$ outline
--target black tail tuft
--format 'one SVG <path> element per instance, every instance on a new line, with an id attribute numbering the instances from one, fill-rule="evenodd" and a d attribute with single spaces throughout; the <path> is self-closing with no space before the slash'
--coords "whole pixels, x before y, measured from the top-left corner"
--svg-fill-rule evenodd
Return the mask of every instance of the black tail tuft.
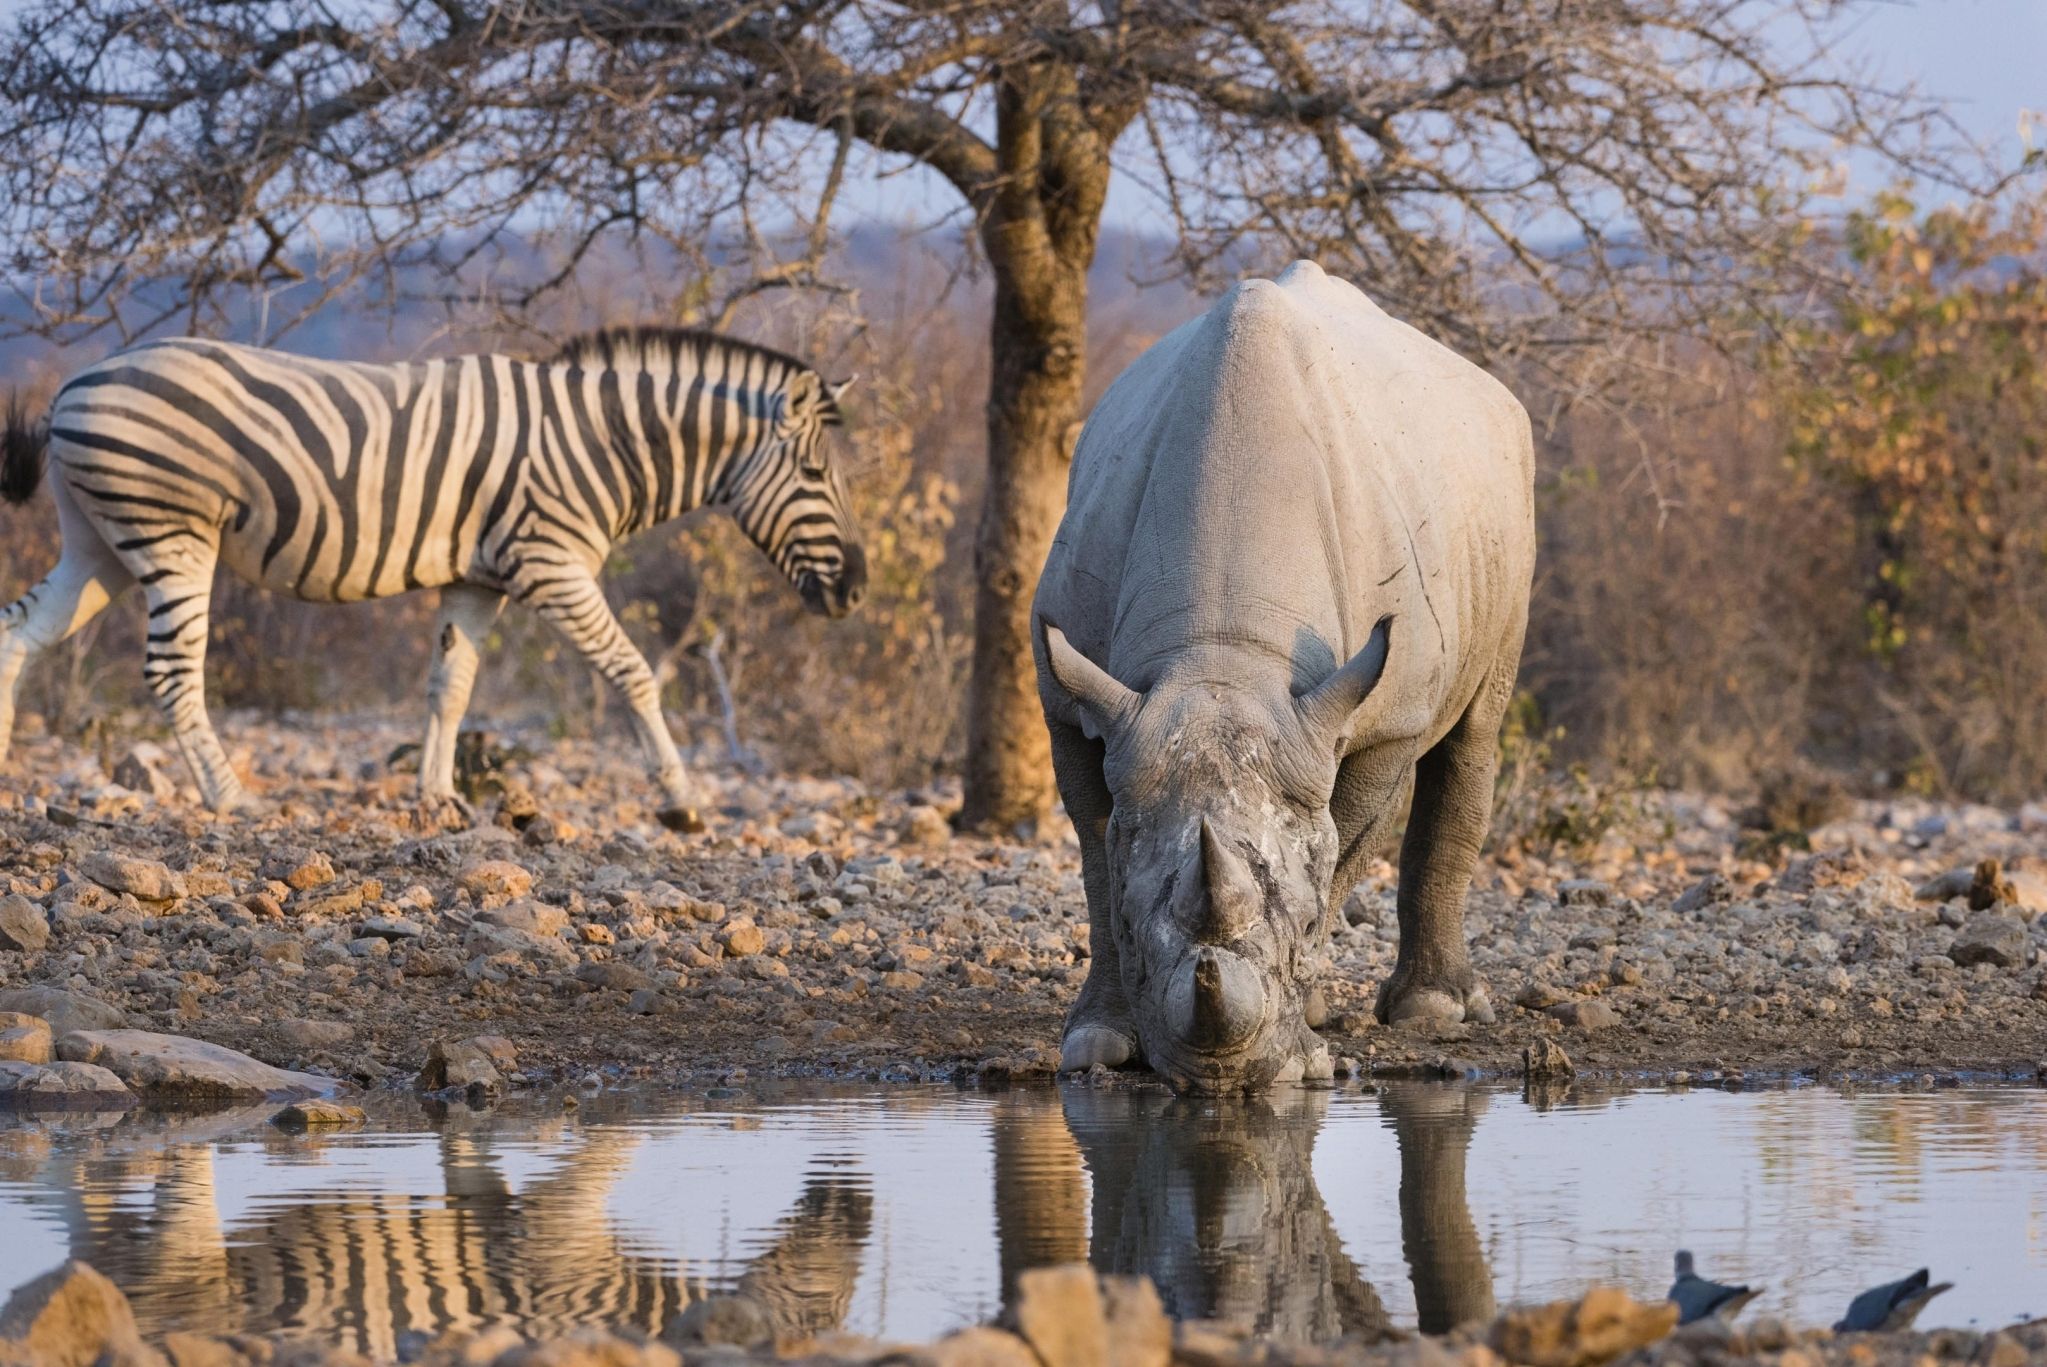
<path id="1" fill-rule="evenodd" d="M 17 505 L 27 502 L 42 482 L 49 428 L 41 417 L 31 419 L 19 393 L 9 396 L 0 425 L 0 500 Z"/>

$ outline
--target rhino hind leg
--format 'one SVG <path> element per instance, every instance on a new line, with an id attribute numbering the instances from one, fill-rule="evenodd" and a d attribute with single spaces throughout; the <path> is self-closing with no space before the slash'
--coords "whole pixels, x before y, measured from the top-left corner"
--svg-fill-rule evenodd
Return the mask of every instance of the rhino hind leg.
<path id="1" fill-rule="evenodd" d="M 1464 910 L 1470 879 L 1489 825 L 1497 760 L 1496 735 L 1511 692 L 1513 672 L 1509 667 L 1488 678 L 1453 729 L 1417 762 L 1412 804 L 1401 852 L 1398 896 L 1399 944 L 1396 968 L 1378 995 L 1377 1014 L 1385 1023 L 1431 1020 L 1489 1023 L 1495 1018 L 1484 987 L 1470 967 L 1464 929 Z"/>
<path id="2" fill-rule="evenodd" d="M 1048 721 L 1057 786 L 1076 831 L 1082 854 L 1083 877 L 1090 918 L 1090 962 L 1087 978 L 1066 1019 L 1061 1046 L 1061 1071 L 1084 1071 L 1096 1065 L 1122 1067 L 1138 1060 L 1138 1040 L 1132 1013 L 1125 998 L 1114 928 L 1111 921 L 1105 830 L 1112 803 L 1102 772 L 1103 746 L 1079 729 L 1057 721 Z"/>

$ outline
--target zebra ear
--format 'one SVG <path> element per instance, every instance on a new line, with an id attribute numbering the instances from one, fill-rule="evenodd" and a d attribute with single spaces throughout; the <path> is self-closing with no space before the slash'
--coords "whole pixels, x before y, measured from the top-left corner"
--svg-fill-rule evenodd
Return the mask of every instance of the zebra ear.
<path id="1" fill-rule="evenodd" d="M 856 373 L 838 382 L 826 382 L 824 388 L 826 399 L 823 422 L 827 425 L 842 425 L 843 418 L 838 405 L 843 396 L 853 388 L 859 378 Z"/>

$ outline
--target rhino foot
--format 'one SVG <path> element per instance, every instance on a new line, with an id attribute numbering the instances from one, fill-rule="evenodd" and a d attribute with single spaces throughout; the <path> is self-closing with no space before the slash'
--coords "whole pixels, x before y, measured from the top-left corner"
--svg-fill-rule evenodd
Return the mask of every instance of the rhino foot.
<path id="1" fill-rule="evenodd" d="M 1098 1064 L 1112 1068 L 1123 1067 L 1136 1056 L 1135 1039 L 1128 1033 L 1108 1025 L 1076 1022 L 1068 1027 L 1062 1041 L 1060 1072 L 1083 1072 Z"/>
<path id="2" fill-rule="evenodd" d="M 1288 1060 L 1271 1080 L 1274 1084 L 1331 1081 L 1334 1075 L 1333 1059 L 1326 1044 L 1304 1031 L 1301 1043 L 1301 1051 Z"/>
<path id="3" fill-rule="evenodd" d="M 1397 970 L 1382 988 L 1377 1001 L 1376 1014 L 1383 1023 L 1393 1025 L 1425 1022 L 1492 1024 L 1496 1018 L 1483 984 L 1467 969 L 1460 974 L 1425 979 Z"/>

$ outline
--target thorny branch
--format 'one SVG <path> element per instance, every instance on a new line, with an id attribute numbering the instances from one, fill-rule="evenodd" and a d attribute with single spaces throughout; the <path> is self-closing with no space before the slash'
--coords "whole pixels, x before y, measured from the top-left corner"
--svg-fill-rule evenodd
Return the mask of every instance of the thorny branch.
<path id="1" fill-rule="evenodd" d="M 1937 106 L 1867 82 L 1832 51 L 1854 0 L 1218 0 L 747 0 L 712 5 L 640 0 L 43 0 L 18 11 L 0 49 L 0 213 L 29 327 L 56 335 L 103 328 L 127 336 L 177 315 L 221 326 L 257 291 L 271 291 L 299 317 L 351 284 L 524 310 L 621 236 L 660 247 L 675 278 L 714 280 L 691 311 L 719 322 L 764 289 L 829 287 L 830 220 L 854 164 L 928 167 L 1009 250 L 1089 250 L 1110 168 L 1151 194 L 1177 272 L 1227 277 L 1278 252 L 1318 257 L 1421 326 L 1503 363 L 1621 355 L 1644 330 L 1683 332 L 1830 263 L 1807 248 L 1818 206 L 1851 148 L 1917 178 L 1970 181 L 1978 166 Z"/>

